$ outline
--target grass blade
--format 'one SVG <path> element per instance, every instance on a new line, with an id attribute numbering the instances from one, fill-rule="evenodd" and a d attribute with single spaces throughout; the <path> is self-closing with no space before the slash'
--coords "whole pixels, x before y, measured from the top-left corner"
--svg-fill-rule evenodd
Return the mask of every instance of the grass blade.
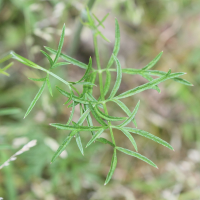
<path id="1" fill-rule="evenodd" d="M 56 56 L 53 62 L 52 68 L 55 63 L 56 63 L 60 56 L 62 48 L 64 42 L 65 32 L 65 23 L 63 26 L 61 35 L 58 47 L 58 52 L 57 50 Z"/>
<path id="2" fill-rule="evenodd" d="M 99 24 L 98 23 L 97 28 L 98 26 L 102 26 L 104 29 L 105 27 L 102 23 L 97 17 L 94 13 L 93 15 L 95 19 L 96 19 Z"/>
<path id="3" fill-rule="evenodd" d="M 116 147 L 116 149 L 126 154 L 137 158 L 153 166 L 154 167 L 158 168 L 153 162 L 144 156 L 140 154 L 124 148 L 120 147 Z"/>
<path id="4" fill-rule="evenodd" d="M 118 104 L 125 113 L 129 116 L 131 115 L 131 111 L 129 109 L 124 103 L 117 99 L 113 99 L 112 101 Z M 135 119 L 133 119 L 133 122 L 136 128 L 137 128 L 137 124 Z"/>
<path id="5" fill-rule="evenodd" d="M 46 56 L 52 68 L 53 64 L 53 61 L 51 57 L 45 52 L 42 50 L 40 50 L 43 54 L 44 55 Z"/>
<path id="6" fill-rule="evenodd" d="M 112 56 L 111 56 L 107 65 L 107 68 L 110 68 L 112 65 L 114 61 L 114 59 L 113 54 L 114 56 L 115 54 L 116 58 L 120 48 L 120 32 L 119 25 L 117 19 L 115 19 L 115 43 Z"/>
<path id="7" fill-rule="evenodd" d="M 107 115 L 101 111 L 99 110 L 97 106 L 94 107 L 94 108 L 97 114 L 102 118 L 108 121 L 122 121 L 128 119 L 125 117 L 116 117 Z"/>
<path id="8" fill-rule="evenodd" d="M 97 27 L 102 26 L 104 27 L 102 28 L 106 28 L 103 26 L 103 23 L 107 18 L 109 15 L 109 13 L 104 16 L 104 17 L 97 26 Z"/>
<path id="9" fill-rule="evenodd" d="M 122 71 L 121 66 L 119 61 L 115 56 L 115 55 L 112 56 L 114 57 L 117 67 L 117 76 L 115 84 L 113 88 L 109 97 L 107 98 L 109 99 L 113 98 L 117 92 L 120 86 L 122 77 Z"/>
<path id="10" fill-rule="evenodd" d="M 140 103 L 140 101 L 138 101 L 137 106 L 136 104 L 135 108 L 131 114 L 123 123 L 119 125 L 119 127 L 123 127 L 130 123 L 133 119 L 134 119 L 139 107 Z"/>
<path id="11" fill-rule="evenodd" d="M 86 69 L 88 68 L 87 64 L 81 62 L 73 58 L 62 53 L 60 53 L 60 57 L 67 61 L 68 62 L 81 68 Z M 49 47 L 44 47 L 46 50 L 53 54 L 57 54 L 57 50 L 55 50 Z"/>
<path id="12" fill-rule="evenodd" d="M 90 145 L 103 133 L 104 129 L 101 129 L 95 133 L 87 144 L 86 147 L 86 148 Z"/>
<path id="13" fill-rule="evenodd" d="M 174 150 L 172 146 L 170 144 L 156 136 L 155 136 L 152 134 L 142 130 L 128 127 L 126 127 L 122 128 L 128 131 L 142 136 L 152 140 L 155 142 L 156 142 L 172 150 Z"/>
<path id="14" fill-rule="evenodd" d="M 28 115 L 33 108 L 39 98 L 44 90 L 46 83 L 46 81 L 45 81 L 42 86 L 39 90 L 35 97 L 31 103 L 26 113 L 25 114 L 24 118 Z"/>
<path id="15" fill-rule="evenodd" d="M 154 66 L 158 61 L 161 57 L 163 53 L 163 51 L 159 53 L 150 63 L 143 68 L 141 69 L 144 70 L 148 70 Z"/>
<path id="16" fill-rule="evenodd" d="M 114 173 L 115 169 L 117 165 L 117 157 L 116 150 L 114 147 L 114 151 L 111 163 L 111 165 L 110 169 L 106 178 L 106 180 L 104 184 L 104 185 L 108 184 L 108 183 L 112 177 Z"/>
<path id="17" fill-rule="evenodd" d="M 155 79 L 152 81 L 137 87 L 133 89 L 127 91 L 121 94 L 114 98 L 118 99 L 125 98 L 133 95 L 148 89 L 150 89 L 154 86 L 157 85 L 162 82 L 169 79 L 175 78 L 179 76 L 184 75 L 184 73 L 176 73 L 168 74 L 167 72 L 167 74 L 159 78 Z"/>

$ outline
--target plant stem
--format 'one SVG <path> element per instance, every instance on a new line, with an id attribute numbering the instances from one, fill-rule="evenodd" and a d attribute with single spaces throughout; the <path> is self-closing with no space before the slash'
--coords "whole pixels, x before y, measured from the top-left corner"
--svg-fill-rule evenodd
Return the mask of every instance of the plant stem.
<path id="1" fill-rule="evenodd" d="M 80 41 L 80 35 L 83 28 L 83 24 L 79 21 L 77 24 L 76 28 L 75 29 L 75 33 L 71 43 L 70 44 L 68 50 L 68 54 L 69 56 L 73 56 L 77 51 Z M 89 0 L 87 4 L 88 9 L 91 10 L 96 0 Z M 83 13 L 83 12 L 84 11 L 80 12 Z"/>
<path id="2" fill-rule="evenodd" d="M 93 34 L 94 47 L 95 51 L 96 60 L 98 69 L 99 79 L 100 93 L 101 97 L 101 101 L 103 101 L 103 107 L 106 115 L 108 115 L 108 112 L 107 107 L 105 101 L 103 86 L 102 72 L 101 69 L 99 54 L 98 49 L 97 38 L 97 34 Z M 112 125 L 110 121 L 108 121 L 108 125 L 110 129 L 110 132 L 113 144 L 116 146 L 113 132 L 112 127 Z"/>

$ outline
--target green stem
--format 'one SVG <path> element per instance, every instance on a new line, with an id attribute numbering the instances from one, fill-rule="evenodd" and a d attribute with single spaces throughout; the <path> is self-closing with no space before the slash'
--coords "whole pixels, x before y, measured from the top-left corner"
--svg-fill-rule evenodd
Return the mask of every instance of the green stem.
<path id="1" fill-rule="evenodd" d="M 94 45 L 95 53 L 98 70 L 99 78 L 100 93 L 101 95 L 101 101 L 103 101 L 103 107 L 106 115 L 108 115 L 108 112 L 107 107 L 105 101 L 103 86 L 102 72 L 101 69 L 99 54 L 98 49 L 97 39 L 97 35 L 95 34 L 93 35 Z M 112 125 L 110 121 L 108 121 L 108 125 L 110 129 L 110 132 L 113 144 L 116 146 L 113 132 L 112 127 Z"/>

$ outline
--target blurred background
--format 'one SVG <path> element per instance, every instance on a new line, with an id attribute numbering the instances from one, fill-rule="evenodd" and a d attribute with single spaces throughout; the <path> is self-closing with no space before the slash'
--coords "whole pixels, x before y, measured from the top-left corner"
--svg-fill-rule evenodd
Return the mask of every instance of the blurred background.
<path id="1" fill-rule="evenodd" d="M 170 80 L 159 85 L 162 93 L 158 94 L 156 90 L 149 90 L 126 99 L 125 103 L 132 110 L 139 98 L 141 101 L 140 108 L 136 116 L 139 129 L 145 130 L 169 142 L 175 148 L 174 152 L 154 142 L 139 136 L 135 136 L 139 152 L 153 161 L 159 168 L 158 170 L 141 161 L 122 153 L 118 153 L 118 165 L 111 181 L 107 186 L 103 185 L 110 166 L 113 149 L 107 145 L 95 143 L 85 150 L 85 157 L 82 156 L 74 140 L 67 147 L 65 153 L 50 165 L 50 161 L 57 147 L 68 134 L 47 125 L 52 122 L 67 122 L 71 109 L 62 104 L 67 100 L 53 88 L 53 97 L 50 97 L 47 88 L 26 120 L 22 118 L 39 88 L 39 84 L 28 79 L 28 77 L 36 78 L 43 77 L 43 73 L 25 66 L 15 61 L 13 66 L 7 70 L 10 76 L 0 75 L 0 165 L 32 139 L 37 139 L 37 145 L 26 152 L 18 156 L 16 161 L 0 170 L 0 196 L 7 200 L 117 200 L 200 200 L 200 141 L 199 128 L 200 94 L 198 90 L 200 79 L 199 57 L 200 53 L 200 0 L 90 0 L 92 11 L 100 20 L 108 13 L 110 14 L 101 30 L 112 42 L 108 43 L 99 38 L 100 54 L 102 65 L 106 64 L 113 50 L 115 30 L 115 17 L 119 21 L 121 33 L 121 47 L 118 56 L 123 68 L 142 68 L 160 52 L 164 51 L 163 56 L 153 69 L 167 72 L 170 68 L 174 72 L 186 72 L 183 78 L 193 83 L 195 87 L 189 87 Z M 12 50 L 48 69 L 48 62 L 40 52 L 46 46 L 56 49 L 58 44 L 63 24 L 66 23 L 66 33 L 64 46 L 62 52 L 72 56 L 83 62 L 87 63 L 90 56 L 94 57 L 93 44 L 91 32 L 86 26 L 82 30 L 80 24 L 80 16 L 88 1 L 84 0 L 33 0 L 0 0 L 0 55 Z M 84 74 L 84 70 L 72 65 L 57 69 L 56 73 L 69 81 L 78 80 Z M 147 82 L 141 76 L 123 75 L 123 82 L 120 88 L 120 92 L 125 91 Z M 131 143 L 122 133 L 115 131 L 117 145 L 133 150 Z M 83 145 L 86 145 L 90 138 L 90 134 L 83 134 Z M 119 111 L 115 107 L 111 107 L 110 114 L 120 116 Z M 61 84 L 56 80 L 51 78 L 52 86 Z M 94 92 L 97 98 L 99 94 L 98 88 Z M 78 110 L 74 122 L 79 116 Z"/>

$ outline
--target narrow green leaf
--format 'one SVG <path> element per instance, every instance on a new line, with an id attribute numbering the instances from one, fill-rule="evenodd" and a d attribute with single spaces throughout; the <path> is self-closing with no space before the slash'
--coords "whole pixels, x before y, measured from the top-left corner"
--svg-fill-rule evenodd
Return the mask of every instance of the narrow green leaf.
<path id="1" fill-rule="evenodd" d="M 89 101 L 85 100 L 82 98 L 78 97 L 74 95 L 72 95 L 72 100 L 83 104 L 89 104 Z M 58 87 L 56 87 L 60 93 L 69 98 L 71 95 L 71 94 L 63 90 Z M 96 102 L 91 102 L 94 103 Z"/>
<path id="2" fill-rule="evenodd" d="M 54 64 L 52 68 L 50 69 L 54 69 L 61 66 L 65 65 L 69 65 L 71 63 L 65 62 L 61 62 Z"/>
<path id="3" fill-rule="evenodd" d="M 152 77 L 146 74 L 142 74 L 144 73 L 140 74 L 142 76 L 149 81 L 150 81 L 154 80 Z M 158 91 L 159 94 L 161 92 L 158 86 L 156 85 L 157 86 L 153 86 L 152 89 L 156 89 L 154 90 Z"/>
<path id="4" fill-rule="evenodd" d="M 105 27 L 102 23 L 93 12 L 94 19 L 95 18 L 99 24 L 98 23 L 97 28 L 98 26 L 102 26 L 104 29 Z"/>
<path id="5" fill-rule="evenodd" d="M 142 130 L 134 128 L 126 127 L 122 128 L 128 131 L 142 136 L 152 140 L 160 144 L 161 144 L 166 147 L 172 150 L 174 150 L 172 146 L 165 141 L 156 136 L 155 136 L 152 134 Z"/>
<path id="6" fill-rule="evenodd" d="M 90 56 L 88 67 L 83 77 L 78 81 L 75 83 L 78 83 L 85 79 L 88 75 L 90 72 L 92 68 L 92 60 Z M 93 84 L 92 82 L 91 84 Z"/>
<path id="7" fill-rule="evenodd" d="M 136 143 L 133 137 L 126 129 L 120 128 L 118 129 L 121 130 L 128 138 L 131 142 L 137 152 L 138 152 L 137 144 Z"/>
<path id="8" fill-rule="evenodd" d="M 115 55 L 112 56 L 114 57 L 117 67 L 117 76 L 115 84 L 113 88 L 109 97 L 108 98 L 108 99 L 112 99 L 114 97 L 118 90 L 120 86 L 122 77 L 122 71 L 121 66 L 119 61 L 115 56 Z"/>
<path id="9" fill-rule="evenodd" d="M 58 149 L 52 158 L 51 163 L 53 163 L 58 156 L 63 152 L 66 147 L 70 142 L 72 138 L 77 132 L 78 131 L 72 131 L 66 138 L 63 142 L 59 147 Z"/>
<path id="10" fill-rule="evenodd" d="M 73 58 L 62 53 L 60 55 L 61 59 L 62 58 L 68 62 L 81 68 L 86 69 L 88 68 L 88 65 L 77 60 Z M 44 48 L 53 54 L 57 54 L 57 50 L 55 50 L 49 47 L 44 47 Z"/>
<path id="11" fill-rule="evenodd" d="M 104 129 L 101 129 L 95 133 L 87 144 L 86 147 L 86 148 L 90 145 L 103 133 Z"/>
<path id="12" fill-rule="evenodd" d="M 181 78 L 174 78 L 173 80 L 182 84 L 189 86 L 193 86 L 193 84 L 186 80 Z"/>
<path id="13" fill-rule="evenodd" d="M 0 59 L 0 63 L 6 62 L 5 61 L 10 59 L 12 57 L 10 53 L 8 54 L 7 52 L 7 55 L 6 55 L 1 58 Z"/>
<path id="14" fill-rule="evenodd" d="M 96 34 L 101 36 L 102 38 L 103 39 L 108 42 L 109 42 L 111 41 L 107 38 L 95 27 L 96 33 Z"/>
<path id="15" fill-rule="evenodd" d="M 97 26 L 98 28 L 101 24 L 102 27 L 104 21 L 106 20 L 109 15 L 109 13 L 104 16 L 104 17 Z M 104 28 L 105 28 L 105 27 L 104 26 Z"/>
<path id="16" fill-rule="evenodd" d="M 98 116 L 93 107 L 91 103 L 89 103 L 89 108 L 94 117 L 97 121 L 98 122 L 103 126 L 107 126 L 107 124 Z"/>
<path id="17" fill-rule="evenodd" d="M 97 114 L 102 118 L 108 121 L 122 121 L 128 119 L 125 117 L 116 117 L 107 115 L 100 110 L 99 110 L 97 106 L 94 107 L 94 108 Z"/>
<path id="18" fill-rule="evenodd" d="M 49 74 L 47 74 L 46 80 L 49 92 L 50 92 L 51 96 L 53 96 L 52 90 L 49 78 Z"/>
<path id="19" fill-rule="evenodd" d="M 86 126 L 78 126 L 78 127 L 66 125 L 65 124 L 53 123 L 49 125 L 51 125 L 52 126 L 62 130 L 73 130 L 71 131 L 77 130 L 78 132 L 81 131 L 97 131 L 103 128 L 104 129 L 108 128 L 107 127 L 97 126 L 90 127 Z"/>
<path id="20" fill-rule="evenodd" d="M 11 76 L 9 74 L 1 69 L 0 68 L 0 73 L 6 75 L 7 76 Z"/>
<path id="21" fill-rule="evenodd" d="M 10 63 L 0 70 L 5 71 L 11 67 L 14 63 L 12 62 Z"/>
<path id="22" fill-rule="evenodd" d="M 116 58 L 120 48 L 120 32 L 119 25 L 117 19 L 115 19 L 115 43 L 112 56 L 111 57 L 107 65 L 107 68 L 110 68 L 112 65 L 114 61 L 114 59 L 113 54 L 114 56 L 115 54 Z"/>
<path id="23" fill-rule="evenodd" d="M 33 81 L 43 81 L 41 82 L 46 81 L 46 78 L 42 78 L 38 79 L 34 78 L 27 78 Z"/>
<path id="24" fill-rule="evenodd" d="M 80 132 L 76 133 L 75 137 L 76 135 L 76 141 L 77 145 L 79 148 L 82 154 L 83 155 L 84 155 L 83 146 L 82 145 L 81 138 L 79 133 Z"/>
<path id="25" fill-rule="evenodd" d="M 125 113 L 129 116 L 131 115 L 131 111 L 129 109 L 124 103 L 119 100 L 115 99 L 112 100 L 112 101 L 118 104 Z M 135 119 L 133 119 L 133 122 L 136 128 L 137 128 L 137 124 Z"/>
<path id="26" fill-rule="evenodd" d="M 24 117 L 25 118 L 30 112 L 33 108 L 39 98 L 44 90 L 46 83 L 46 81 L 45 81 L 42 86 L 39 90 L 35 97 L 31 103 Z"/>
<path id="27" fill-rule="evenodd" d="M 51 57 L 45 52 L 42 50 L 40 50 L 47 58 L 52 68 L 53 64 L 53 61 Z"/>
<path id="28" fill-rule="evenodd" d="M 104 144 L 108 144 L 114 147 L 115 147 L 115 145 L 106 139 L 104 138 L 98 138 L 95 140 Z"/>
<path id="29" fill-rule="evenodd" d="M 23 57 L 19 55 L 12 51 L 10 52 L 11 54 L 13 59 L 15 59 L 20 62 L 28 66 L 33 68 L 38 69 L 47 73 L 48 73 L 53 76 L 57 79 L 59 80 L 68 86 L 69 86 L 69 83 L 58 76 L 50 71 L 38 65 Z"/>
<path id="30" fill-rule="evenodd" d="M 119 125 L 119 127 L 123 127 L 130 123 L 133 119 L 134 119 L 139 107 L 140 103 L 140 101 L 138 101 L 137 106 L 136 104 L 135 108 L 131 114 L 123 123 Z"/>
<path id="31" fill-rule="evenodd" d="M 109 90 L 110 86 L 111 78 L 111 74 L 107 69 L 106 71 L 106 79 L 104 87 L 104 97 L 106 95 Z"/>
<path id="32" fill-rule="evenodd" d="M 58 52 L 57 50 L 56 56 L 53 62 L 53 65 L 56 63 L 60 56 L 62 48 L 64 42 L 65 32 L 65 23 L 63 26 L 61 35 L 58 47 Z"/>
<path id="33" fill-rule="evenodd" d="M 116 167 L 117 165 L 117 157 L 116 150 L 114 147 L 114 151 L 111 163 L 111 165 L 110 169 L 106 178 L 106 180 L 104 184 L 105 185 L 109 182 L 113 175 Z"/>
<path id="34" fill-rule="evenodd" d="M 158 168 L 153 162 L 144 156 L 140 154 L 124 148 L 120 147 L 116 147 L 116 149 L 126 154 L 137 158 L 153 166 L 154 167 Z"/>
<path id="35" fill-rule="evenodd" d="M 143 68 L 141 69 L 144 70 L 148 70 L 154 66 L 158 61 L 161 57 L 163 53 L 163 51 L 159 53 L 150 63 Z"/>
<path id="36" fill-rule="evenodd" d="M 148 89 L 150 89 L 154 86 L 157 85 L 162 82 L 169 79 L 175 78 L 184 74 L 179 72 L 180 73 L 177 73 L 167 74 L 159 78 L 155 79 L 152 81 L 137 87 L 133 89 L 127 91 L 121 94 L 114 98 L 118 99 L 125 98 L 133 95 Z"/>
<path id="37" fill-rule="evenodd" d="M 71 112 L 70 116 L 66 125 L 69 125 L 73 117 L 75 109 L 75 102 L 73 101 L 72 111 Z"/>

